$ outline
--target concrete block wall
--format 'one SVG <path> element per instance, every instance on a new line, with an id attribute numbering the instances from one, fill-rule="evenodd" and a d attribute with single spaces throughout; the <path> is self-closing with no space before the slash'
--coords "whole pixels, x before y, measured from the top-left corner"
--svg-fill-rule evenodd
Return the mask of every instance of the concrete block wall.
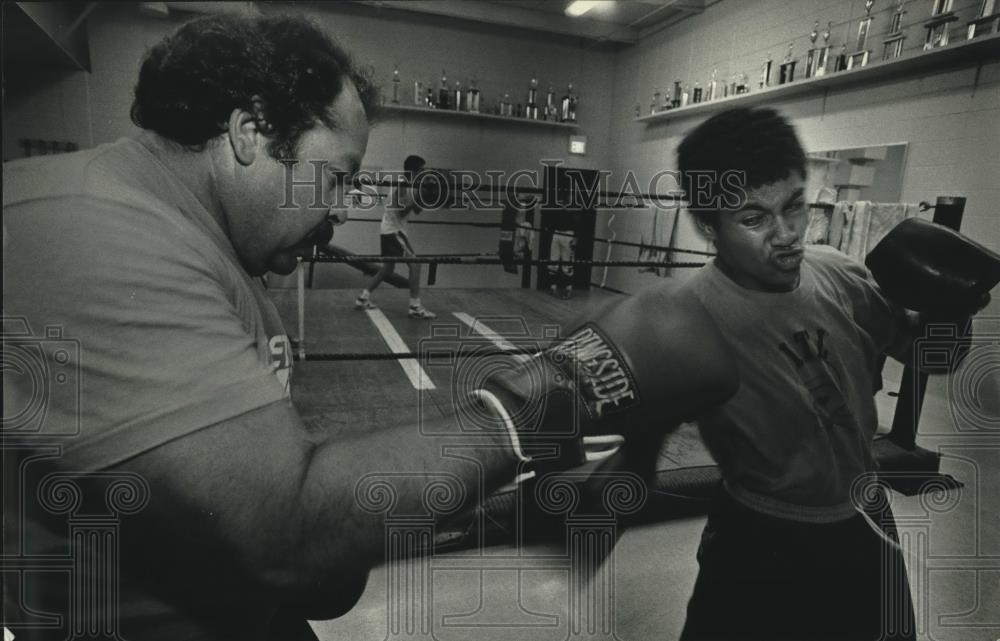
<path id="1" fill-rule="evenodd" d="M 900 200 L 908 202 L 930 201 L 945 194 L 967 197 L 963 231 L 985 245 L 1000 251 L 1000 61 L 972 64 L 897 78 L 832 88 L 827 92 L 797 95 L 772 103 L 794 121 L 807 152 L 907 142 Z M 644 182 L 660 170 L 676 168 L 675 150 L 685 132 L 709 116 L 702 114 L 645 125 L 633 122 L 635 102 L 645 106 L 645 114 L 654 86 L 664 90 L 676 79 L 706 83 L 715 67 L 724 79 L 734 71 L 746 71 L 754 84 L 759 80 L 759 67 L 768 52 L 779 61 L 793 39 L 797 56 L 803 60 L 814 20 L 835 22 L 830 41 L 836 53 L 846 37 L 852 42 L 864 10 L 864 1 L 786 0 L 724 0 L 711 4 L 705 12 L 651 36 L 619 54 L 616 67 L 611 139 L 615 141 L 613 168 L 618 172 L 634 171 Z M 929 16 L 931 3 L 907 2 L 905 55 L 921 49 L 925 32 L 920 23 Z M 881 44 L 895 3 L 879 2 L 873 12 L 874 19 L 869 43 L 875 60 L 881 57 Z M 631 292 L 657 278 L 631 270 L 613 270 L 608 285 Z M 978 13 L 979 0 L 955 0 L 957 38 L 964 38 L 964 24 Z M 685 215 L 679 226 L 678 246 L 705 250 L 706 244 Z M 637 241 L 633 229 L 649 229 L 648 214 L 641 213 L 629 226 L 619 226 L 618 238 Z M 989 312 L 1000 314 L 1000 292 L 995 292 Z M 634 256 L 635 249 L 621 248 L 621 255 Z M 674 270 L 675 278 L 684 278 L 685 272 Z"/>
<path id="2" fill-rule="evenodd" d="M 395 169 L 407 153 L 422 153 L 433 166 L 471 170 L 537 168 L 543 159 L 563 159 L 571 166 L 612 169 L 618 179 L 631 170 L 643 183 L 659 171 L 675 167 L 674 151 L 684 133 L 705 115 L 646 125 L 633 122 L 635 103 L 646 111 L 654 87 L 666 92 L 675 79 L 706 84 L 714 68 L 724 80 L 734 72 L 746 72 L 754 84 L 767 52 L 778 61 L 794 39 L 796 56 L 803 59 L 814 20 L 834 22 L 831 41 L 835 53 L 845 40 L 852 41 L 865 6 L 863 0 L 712 0 L 705 11 L 618 51 L 570 39 L 390 11 L 374 14 L 339 4 L 280 5 L 280 10 L 304 12 L 328 29 L 388 86 L 394 64 L 400 65 L 403 98 L 411 93 L 413 79 L 436 83 L 443 67 L 451 81 L 477 77 L 488 106 L 498 93 L 510 92 L 514 101 L 523 100 L 531 74 L 537 73 L 542 94 L 552 81 L 559 92 L 572 80 L 581 99 L 579 132 L 420 114 L 388 114 L 372 128 L 365 167 Z M 964 231 L 989 247 L 1000 248 L 998 145 L 1000 138 L 1000 63 L 993 62 L 831 89 L 826 93 L 798 95 L 773 103 L 795 122 L 807 151 L 907 143 L 901 191 L 904 202 L 932 201 L 941 194 L 968 197 Z M 141 15 L 134 4 L 101 4 L 87 19 L 93 72 L 45 72 L 32 75 L 30 87 L 7 84 L 3 132 L 4 158 L 18 157 L 17 139 L 26 137 L 74 141 L 87 148 L 135 132 L 127 114 L 142 53 L 179 24 L 182 14 L 167 20 Z M 462 227 L 412 226 L 413 240 L 420 252 L 471 253 L 496 251 L 497 230 Z M 637 242 L 652 231 L 650 209 L 601 211 L 597 235 Z M 438 287 L 517 287 L 521 281 L 497 268 L 442 269 Z M 377 224 L 361 223 L 337 229 L 337 242 L 354 251 L 378 253 Z M 924 31 L 920 23 L 930 12 L 930 2 L 907 2 L 905 53 L 922 48 Z M 631 268 L 608 269 L 607 285 L 631 292 L 660 278 Z M 877 60 L 894 3 L 878 2 L 869 43 Z M 499 211 L 427 211 L 423 219 L 497 221 Z M 678 225 L 677 246 L 704 250 L 709 248 L 684 215 Z M 980 0 L 955 0 L 957 37 L 962 37 L 961 25 L 976 14 Z M 588 155 L 580 157 L 567 154 L 570 132 L 588 135 Z M 611 258 L 635 258 L 638 249 L 617 247 Z M 594 256 L 605 256 L 607 247 L 598 243 Z M 377 218 L 378 210 L 357 214 Z M 686 272 L 674 269 L 674 278 L 683 278 Z M 1000 293 L 992 308 L 1000 312 Z M 268 12 L 278 5 L 260 4 Z"/>

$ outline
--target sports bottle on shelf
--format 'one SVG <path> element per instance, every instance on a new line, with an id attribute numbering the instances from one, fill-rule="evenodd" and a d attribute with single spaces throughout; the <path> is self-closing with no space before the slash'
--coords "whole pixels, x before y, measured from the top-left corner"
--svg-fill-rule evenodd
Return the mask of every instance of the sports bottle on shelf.
<path id="1" fill-rule="evenodd" d="M 446 71 L 442 70 L 442 75 L 439 86 L 437 108 L 446 109 L 450 108 L 450 94 L 449 87 L 445 72 Z"/>

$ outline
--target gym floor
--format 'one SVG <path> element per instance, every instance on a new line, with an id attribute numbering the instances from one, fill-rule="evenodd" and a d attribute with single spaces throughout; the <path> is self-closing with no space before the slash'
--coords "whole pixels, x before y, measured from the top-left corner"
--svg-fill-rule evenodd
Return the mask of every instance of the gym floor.
<path id="1" fill-rule="evenodd" d="M 511 543 L 403 561 L 374 569 L 358 607 L 340 619 L 312 623 L 319 639 L 381 640 L 395 635 L 444 639 L 565 639 L 569 634 L 624 639 L 677 639 L 697 570 L 695 556 L 705 516 L 665 516 L 661 521 L 624 528 L 612 552 L 588 584 L 577 579 L 562 546 L 535 542 L 516 549 Z M 1000 450 L 995 435 L 1000 408 L 984 406 L 984 386 L 1000 385 L 994 364 L 1000 361 L 1000 340 L 979 343 L 954 374 L 930 379 L 917 440 L 922 447 L 942 453 L 941 471 L 962 483 L 960 489 L 937 489 L 910 497 L 893 492 L 892 501 L 907 559 L 920 639 L 964 641 L 995 641 L 1000 629 L 1000 496 L 985 489 L 1000 486 Z M 311 289 L 305 295 L 305 347 L 309 353 L 383 355 L 391 351 L 420 351 L 456 335 L 496 346 L 529 344 L 556 331 L 569 331 L 573 318 L 623 295 L 600 290 L 579 293 L 570 301 L 558 300 L 542 292 L 520 289 L 432 289 L 424 293 L 424 304 L 440 316 L 432 322 L 406 319 L 407 292 L 386 287 L 378 291 L 379 313 L 352 310 L 355 290 Z M 298 410 L 318 438 L 417 423 L 417 417 L 450 417 L 453 379 L 462 362 L 442 365 L 416 360 L 358 360 L 297 362 L 292 391 Z M 660 469 L 712 463 L 691 426 L 685 426 L 666 440 L 661 450 Z M 890 363 L 884 372 L 886 390 L 877 394 L 882 434 L 891 421 L 901 368 Z M 295 289 L 270 290 L 291 333 L 298 324 Z M 995 327 L 979 334 L 1000 337 Z"/>

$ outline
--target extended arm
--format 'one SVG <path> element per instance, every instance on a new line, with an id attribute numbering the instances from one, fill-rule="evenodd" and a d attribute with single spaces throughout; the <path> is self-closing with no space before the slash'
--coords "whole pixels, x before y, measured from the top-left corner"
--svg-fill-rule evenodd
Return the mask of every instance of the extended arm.
<path id="1" fill-rule="evenodd" d="M 251 587 L 278 600 L 297 605 L 310 618 L 327 618 L 347 612 L 363 591 L 368 570 L 383 559 L 385 540 L 384 513 L 363 509 L 355 494 L 360 480 L 373 473 L 385 473 L 395 514 L 423 514 L 428 480 L 445 474 L 462 484 L 466 504 L 510 479 L 516 463 L 508 443 L 502 435 L 483 434 L 475 437 L 479 447 L 465 450 L 475 461 L 445 457 L 441 448 L 463 439 L 449 422 L 435 425 L 433 432 L 454 431 L 455 437 L 422 435 L 417 424 L 380 430 L 349 438 L 313 443 L 293 408 L 286 403 L 275 403 L 183 437 L 135 457 L 119 467 L 144 475 L 152 488 L 150 505 L 136 517 L 147 534 L 142 552 L 173 559 L 174 575 L 193 576 L 178 570 L 191 565 L 194 575 L 241 576 L 240 589 Z M 198 581 L 188 589 L 225 590 L 224 586 Z M 220 568 L 215 574 L 202 572 L 207 567 Z M 403 470 L 419 474 L 394 475 Z"/>

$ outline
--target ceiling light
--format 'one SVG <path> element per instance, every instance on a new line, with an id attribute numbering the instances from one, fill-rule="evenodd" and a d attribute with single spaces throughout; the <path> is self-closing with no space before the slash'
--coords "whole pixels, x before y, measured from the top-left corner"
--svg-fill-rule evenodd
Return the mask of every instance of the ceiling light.
<path id="1" fill-rule="evenodd" d="M 565 8 L 565 14 L 571 17 L 577 17 L 581 16 L 589 11 L 593 8 L 602 3 L 598 0 L 574 0 Z"/>

